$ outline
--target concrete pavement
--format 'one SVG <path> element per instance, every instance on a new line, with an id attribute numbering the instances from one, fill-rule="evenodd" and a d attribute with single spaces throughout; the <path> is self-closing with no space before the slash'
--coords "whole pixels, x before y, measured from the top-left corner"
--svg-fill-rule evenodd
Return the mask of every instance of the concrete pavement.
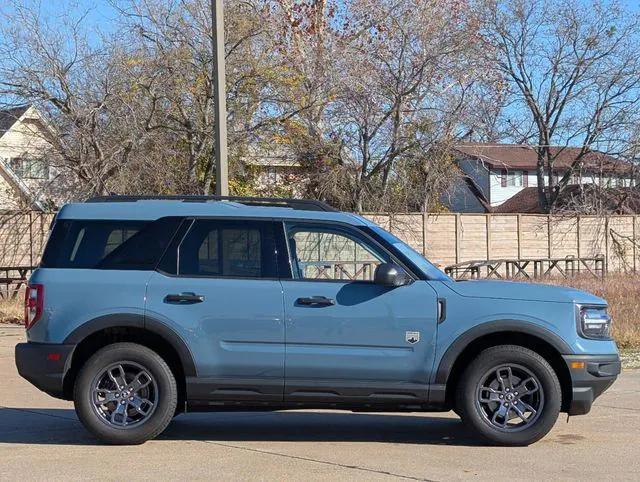
<path id="1" fill-rule="evenodd" d="M 527 448 L 486 447 L 469 433 L 454 414 L 361 414 L 333 411 L 315 411 L 187 414 L 177 417 L 158 439 L 137 447 L 111 447 L 96 443 L 77 420 L 71 403 L 52 399 L 18 376 L 13 359 L 13 346 L 24 338 L 22 329 L 0 326 L 0 480 L 78 480 L 82 479 L 119 480 L 215 479 L 222 480 L 387 480 L 393 479 L 422 480 L 488 479 L 499 480 L 549 479 L 562 480 L 638 480 L 640 471 L 640 370 L 627 370 L 587 416 L 567 418 L 563 414 L 552 431 L 545 439 Z"/>

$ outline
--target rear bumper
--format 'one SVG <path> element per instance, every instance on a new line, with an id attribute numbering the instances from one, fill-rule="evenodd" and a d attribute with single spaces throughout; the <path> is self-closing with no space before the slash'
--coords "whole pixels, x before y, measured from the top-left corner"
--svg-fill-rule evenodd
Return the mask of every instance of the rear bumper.
<path id="1" fill-rule="evenodd" d="M 50 344 L 29 342 L 16 345 L 15 352 L 15 358 L 16 366 L 20 375 L 41 390 L 56 398 L 64 398 L 63 382 L 70 365 L 72 355 L 75 345 Z"/>
<path id="2" fill-rule="evenodd" d="M 614 382 L 621 371 L 621 363 L 618 355 L 567 355 L 563 357 L 569 368 L 572 384 L 572 400 L 568 411 L 569 415 L 581 415 L 589 412 L 594 400 L 610 387 Z"/>

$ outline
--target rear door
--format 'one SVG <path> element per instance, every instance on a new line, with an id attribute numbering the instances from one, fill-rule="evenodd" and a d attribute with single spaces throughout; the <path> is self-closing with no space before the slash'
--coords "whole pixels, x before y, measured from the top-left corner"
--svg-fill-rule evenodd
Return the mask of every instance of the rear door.
<path id="1" fill-rule="evenodd" d="M 192 352 L 198 377 L 187 380 L 188 397 L 191 401 L 234 400 L 282 400 L 284 378 L 284 333 L 282 289 L 278 279 L 276 246 L 273 222 L 263 220 L 236 221 L 220 219 L 194 219 L 182 239 L 176 239 L 161 262 L 159 272 L 155 273 L 150 281 L 147 292 L 146 315 L 167 324 L 182 336 Z"/>
<path id="2" fill-rule="evenodd" d="M 391 288 L 372 283 L 375 269 L 382 262 L 396 261 L 386 251 L 356 228 L 335 224 L 292 222 L 285 225 L 294 279 L 283 280 L 286 326 L 286 368 L 285 401 L 390 402 L 425 402 L 428 396 L 428 382 L 434 354 L 437 319 L 437 294 L 428 283 L 418 280 L 406 286 Z"/>
<path id="3" fill-rule="evenodd" d="M 145 220 L 56 219 L 41 262 L 41 267 L 32 274 L 31 283 L 44 285 L 45 307 L 42 321 L 27 332 L 30 339 L 41 341 L 62 342 L 76 329 L 95 319 L 108 315 L 117 320 L 121 317 L 132 317 L 142 323 L 144 310 L 145 288 L 153 270 L 181 222 L 181 218 L 167 217 L 153 221 Z"/>

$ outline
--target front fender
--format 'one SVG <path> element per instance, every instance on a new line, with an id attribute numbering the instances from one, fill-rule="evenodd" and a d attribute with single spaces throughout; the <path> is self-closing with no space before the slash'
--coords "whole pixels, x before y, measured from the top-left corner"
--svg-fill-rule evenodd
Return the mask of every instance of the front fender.
<path id="1" fill-rule="evenodd" d="M 486 335 L 502 332 L 521 333 L 519 334 L 530 335 L 540 339 L 552 346 L 561 354 L 572 354 L 573 350 L 561 337 L 541 325 L 520 320 L 504 319 L 506 320 L 496 320 L 487 322 L 474 326 L 461 334 L 455 340 L 446 350 L 440 359 L 431 382 L 437 385 L 446 385 L 447 380 L 455 362 L 461 353 L 474 341 Z"/>

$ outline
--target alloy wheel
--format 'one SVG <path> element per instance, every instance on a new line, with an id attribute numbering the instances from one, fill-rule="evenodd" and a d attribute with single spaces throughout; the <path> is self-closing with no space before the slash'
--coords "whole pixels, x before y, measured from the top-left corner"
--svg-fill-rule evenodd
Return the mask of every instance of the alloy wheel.
<path id="1" fill-rule="evenodd" d="M 110 365 L 95 377 L 91 386 L 91 395 L 92 406 L 95 412 L 104 423 L 110 426 L 122 429 L 141 425 L 151 417 L 155 410 L 158 403 L 158 385 L 151 372 L 138 363 L 130 361 L 124 361 Z"/>
<path id="2" fill-rule="evenodd" d="M 486 423 L 496 429 L 506 432 L 515 432 L 523 430 L 533 425 L 540 416 L 544 408 L 544 390 L 537 376 L 524 366 L 513 364 L 502 364 L 487 371 L 481 378 L 476 391 L 476 406 Z"/>

